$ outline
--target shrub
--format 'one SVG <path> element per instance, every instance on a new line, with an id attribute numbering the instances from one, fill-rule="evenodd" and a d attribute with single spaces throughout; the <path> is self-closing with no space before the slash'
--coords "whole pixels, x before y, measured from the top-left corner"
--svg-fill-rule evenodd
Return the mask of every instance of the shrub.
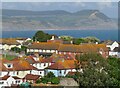
<path id="1" fill-rule="evenodd" d="M 39 78 L 36 82 L 36 84 L 39 84 L 41 81 Z"/>
<path id="2" fill-rule="evenodd" d="M 55 77 L 55 76 L 53 72 L 49 72 L 46 76 L 47 78 L 51 78 Z"/>
<path id="3" fill-rule="evenodd" d="M 43 77 L 45 78 L 41 78 L 41 82 L 45 84 L 49 82 L 49 78 Z"/>
<path id="4" fill-rule="evenodd" d="M 58 77 L 54 77 L 53 79 L 52 77 L 51 83 L 54 84 L 59 84 L 60 83 L 60 79 Z"/>

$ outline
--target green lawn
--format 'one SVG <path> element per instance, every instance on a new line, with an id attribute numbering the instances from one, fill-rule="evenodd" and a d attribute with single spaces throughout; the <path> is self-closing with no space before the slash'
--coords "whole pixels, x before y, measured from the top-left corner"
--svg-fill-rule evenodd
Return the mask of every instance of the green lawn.
<path id="1" fill-rule="evenodd" d="M 11 60 L 15 58 L 16 58 L 16 56 L 10 55 L 3 55 L 3 59 L 4 58 L 8 60 Z"/>

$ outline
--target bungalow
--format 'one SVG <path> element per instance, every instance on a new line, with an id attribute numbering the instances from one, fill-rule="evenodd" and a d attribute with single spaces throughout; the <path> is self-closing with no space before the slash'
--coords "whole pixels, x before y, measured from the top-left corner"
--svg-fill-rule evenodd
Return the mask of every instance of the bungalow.
<path id="1" fill-rule="evenodd" d="M 120 45 L 119 47 L 115 47 L 112 51 L 109 51 L 109 55 L 111 56 L 115 56 L 119 58 L 120 58 Z"/>
<path id="2" fill-rule="evenodd" d="M 64 60 L 64 59 L 61 61 L 59 61 L 46 68 L 45 69 L 46 74 L 49 72 L 53 72 L 56 77 L 63 76 L 67 76 L 65 75 L 69 73 L 67 72 L 76 72 L 75 65 L 75 60 Z"/>
<path id="3" fill-rule="evenodd" d="M 111 44 L 107 45 L 107 46 L 109 49 L 109 55 L 112 56 L 116 56 L 120 58 L 120 43 L 119 43 L 115 41 L 116 42 L 114 42 Z"/>

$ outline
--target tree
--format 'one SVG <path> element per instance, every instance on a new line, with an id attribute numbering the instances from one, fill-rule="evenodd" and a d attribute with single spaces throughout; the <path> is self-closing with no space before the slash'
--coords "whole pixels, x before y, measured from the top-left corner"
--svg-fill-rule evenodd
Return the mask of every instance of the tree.
<path id="1" fill-rule="evenodd" d="M 110 64 L 99 54 L 93 53 L 86 53 L 88 54 L 78 55 L 76 56 L 77 60 L 76 65 L 75 63 L 76 67 L 77 72 L 78 70 L 77 74 L 77 78 L 78 76 L 77 80 L 80 86 L 90 86 L 88 87 L 93 86 L 109 86 L 107 87 L 112 86 L 120 86 L 120 84 L 119 80 L 114 77 L 110 75 L 111 71 L 112 71 L 111 68 Z M 79 72 L 80 69 L 83 69 L 83 72 Z"/>
<path id="2" fill-rule="evenodd" d="M 27 47 L 25 46 L 21 46 L 21 51 L 24 51 L 26 54 L 27 50 Z"/>
<path id="3" fill-rule="evenodd" d="M 90 42 L 95 43 L 96 42 L 100 42 L 100 40 L 98 38 L 94 37 L 85 37 L 87 38 L 83 38 L 85 42 L 89 43 Z"/>
<path id="4" fill-rule="evenodd" d="M 53 84 L 59 84 L 60 81 L 59 78 L 55 77 L 54 73 L 53 72 L 49 72 L 47 75 L 42 78 L 41 77 L 41 82 L 45 84 L 49 82 L 51 82 Z M 38 82 L 39 82 L 39 81 L 38 80 Z"/>
<path id="5" fill-rule="evenodd" d="M 51 39 L 52 35 L 47 34 L 49 33 L 45 33 L 42 31 L 38 31 L 38 33 L 37 31 L 33 37 L 33 41 L 36 41 L 45 42 L 50 39 Z"/>
<path id="6" fill-rule="evenodd" d="M 61 36 L 59 37 L 65 41 L 69 41 L 73 40 L 73 37 L 69 36 Z"/>
<path id="7" fill-rule="evenodd" d="M 12 49 L 11 47 L 11 51 L 13 51 L 17 53 L 20 53 L 21 49 L 17 47 L 13 47 Z"/>
<path id="8" fill-rule="evenodd" d="M 77 45 L 82 44 L 80 43 L 85 43 L 84 39 L 82 38 L 75 38 L 74 40 L 73 38 L 73 43 Z"/>
<path id="9" fill-rule="evenodd" d="M 74 44 L 78 45 L 82 43 L 93 43 L 100 42 L 100 40 L 98 38 L 94 37 L 86 37 L 84 38 L 74 38 L 73 41 Z"/>
<path id="10" fill-rule="evenodd" d="M 55 77 L 55 76 L 53 72 L 49 72 L 46 76 L 47 78 L 51 78 Z"/>

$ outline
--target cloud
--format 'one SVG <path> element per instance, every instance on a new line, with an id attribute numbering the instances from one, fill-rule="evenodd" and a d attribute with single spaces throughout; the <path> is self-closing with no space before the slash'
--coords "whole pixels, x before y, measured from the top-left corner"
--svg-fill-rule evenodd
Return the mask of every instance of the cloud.
<path id="1" fill-rule="evenodd" d="M 111 8 L 112 6 L 112 2 L 113 4 L 112 0 L 101 0 L 101 2 L 97 2 L 99 9 L 101 9 L 101 10 L 105 8 Z M 105 1 L 105 2 L 104 3 L 104 1 Z"/>
<path id="2" fill-rule="evenodd" d="M 75 2 L 76 7 L 77 6 L 80 6 L 85 7 L 87 5 L 83 2 Z"/>

